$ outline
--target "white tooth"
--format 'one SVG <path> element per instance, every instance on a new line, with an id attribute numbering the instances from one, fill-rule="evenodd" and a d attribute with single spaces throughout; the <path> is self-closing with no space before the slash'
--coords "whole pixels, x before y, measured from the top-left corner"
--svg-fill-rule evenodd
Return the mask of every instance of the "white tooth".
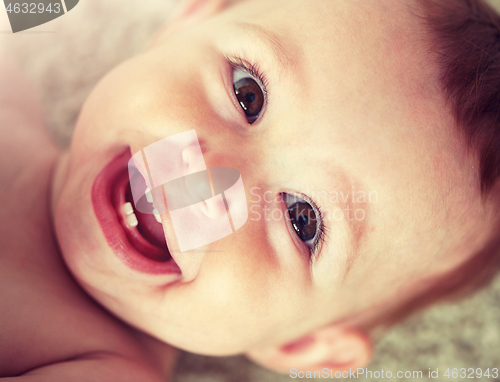
<path id="1" fill-rule="evenodd" d="M 132 213 L 125 218 L 125 222 L 128 227 L 137 227 L 138 225 L 138 221 L 136 215 L 133 213 Z"/>
<path id="2" fill-rule="evenodd" d="M 153 199 L 151 191 L 149 187 L 147 187 L 145 192 L 146 198 L 149 203 L 153 203 Z"/>
<path id="3" fill-rule="evenodd" d="M 121 206 L 121 212 L 126 216 L 130 215 L 134 213 L 134 210 L 132 204 L 129 202 L 128 202 Z"/>
<path id="4" fill-rule="evenodd" d="M 155 208 L 153 211 L 154 216 L 158 223 L 162 223 L 160 214 L 159 213 L 157 209 Z"/>

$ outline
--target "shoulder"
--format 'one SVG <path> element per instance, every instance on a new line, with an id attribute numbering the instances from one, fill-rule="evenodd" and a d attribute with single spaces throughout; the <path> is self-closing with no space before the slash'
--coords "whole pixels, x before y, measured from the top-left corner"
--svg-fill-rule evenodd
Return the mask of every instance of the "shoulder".
<path id="1" fill-rule="evenodd" d="M 27 162 L 36 160 L 41 156 L 58 150 L 52 139 L 45 124 L 42 103 L 35 88 L 24 75 L 13 60 L 8 57 L 0 56 L 0 175 L 5 177 L 8 167 L 15 167 L 16 169 Z"/>
<path id="2" fill-rule="evenodd" d="M 91 360 L 102 367 L 102 373 L 113 373 L 106 365 L 121 364 L 123 369 L 115 375 L 121 375 L 129 367 L 136 372 L 155 375 L 161 374 L 171 368 L 172 350 L 166 345 L 153 340 L 129 327 L 112 316 L 89 297 L 68 271 L 60 255 L 52 226 L 49 209 L 49 189 L 52 161 L 42 160 L 21 174 L 19 179 L 7 188 L 0 186 L 3 207 L 0 211 L 0 337 L 0 377 L 21 375 L 34 369 L 51 373 L 53 369 L 46 366 L 60 364 L 62 369 L 54 369 L 55 374 L 67 367 L 72 367 L 68 360 L 83 360 L 80 367 L 86 367 L 86 361 Z M 107 377 L 102 380 L 113 380 Z"/>

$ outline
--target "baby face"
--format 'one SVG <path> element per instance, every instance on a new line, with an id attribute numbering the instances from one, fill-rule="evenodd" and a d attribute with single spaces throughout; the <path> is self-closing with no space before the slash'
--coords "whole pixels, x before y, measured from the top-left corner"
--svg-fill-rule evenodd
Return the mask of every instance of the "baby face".
<path id="1" fill-rule="evenodd" d="M 474 161 L 465 153 L 437 87 L 436 73 L 426 54 L 417 19 L 410 15 L 408 4 L 398 1 L 354 1 L 252 0 L 239 3 L 195 25 L 188 18 L 161 34 L 152 48 L 117 67 L 97 85 L 81 112 L 70 151 L 61 161 L 55 177 L 53 196 L 55 226 L 63 256 L 74 277 L 90 295 L 123 320 L 173 345 L 194 352 L 217 355 L 234 354 L 269 345 L 284 344 L 319 327 L 410 294 L 421 279 L 442 273 L 466 258 L 479 243 L 465 240 L 481 218 L 480 198 Z M 194 129 L 207 167 L 230 167 L 241 172 L 248 208 L 248 221 L 235 233 L 191 251 L 181 252 L 170 214 L 162 214 L 159 221 L 138 216 L 138 227 L 122 206 L 131 201 L 127 168 L 130 157 L 153 143 Z M 161 248 L 164 235 L 169 250 Z"/>

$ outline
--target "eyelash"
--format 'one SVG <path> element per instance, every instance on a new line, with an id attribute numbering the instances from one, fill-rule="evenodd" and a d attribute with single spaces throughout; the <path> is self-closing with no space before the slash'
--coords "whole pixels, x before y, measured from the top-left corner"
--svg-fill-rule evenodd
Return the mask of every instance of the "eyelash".
<path id="1" fill-rule="evenodd" d="M 324 223 L 323 213 L 316 203 L 313 202 L 311 198 L 303 194 L 291 193 L 284 192 L 283 194 L 287 194 L 295 197 L 302 200 L 310 205 L 313 209 L 316 215 L 317 220 L 319 221 L 319 225 L 311 246 L 309 250 L 311 260 L 314 261 L 318 257 L 320 249 L 321 249 L 328 236 L 327 228 Z M 286 224 L 291 224 L 291 222 L 287 222 Z M 294 229 L 292 226 L 292 232 Z M 288 210 L 287 204 L 286 204 Z"/>
<path id="2" fill-rule="evenodd" d="M 226 56 L 225 58 L 231 66 L 235 69 L 240 69 L 245 71 L 255 78 L 259 81 L 266 100 L 269 94 L 268 89 L 269 82 L 267 76 L 263 72 L 258 64 L 252 64 L 242 59 L 234 57 Z"/>
<path id="3" fill-rule="evenodd" d="M 320 223 L 312 245 L 310 249 L 310 256 L 312 260 L 315 260 L 319 254 L 319 252 L 327 237 L 327 229 L 325 225 L 324 226 L 324 221 L 323 214 L 321 210 L 310 198 L 305 196 L 306 195 L 301 195 L 302 198 L 313 207 L 317 214 L 317 219 Z"/>
<path id="4" fill-rule="evenodd" d="M 317 239 L 316 239 L 311 248 L 311 255 L 312 259 L 314 259 L 318 256 L 319 252 L 319 251 L 324 243 L 326 238 L 326 228 L 323 223 L 321 212 L 320 211 L 319 216 L 321 223 L 319 228 L 318 229 Z"/>

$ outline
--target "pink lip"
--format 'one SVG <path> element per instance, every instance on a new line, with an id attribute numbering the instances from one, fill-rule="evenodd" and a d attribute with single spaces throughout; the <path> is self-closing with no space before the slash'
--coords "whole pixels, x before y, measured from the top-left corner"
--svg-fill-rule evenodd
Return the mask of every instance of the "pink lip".
<path id="1" fill-rule="evenodd" d="M 93 183 L 91 195 L 95 214 L 109 245 L 117 257 L 130 268 L 143 273 L 152 274 L 181 274 L 180 269 L 174 261 L 161 262 L 152 260 L 141 254 L 129 241 L 123 227 L 120 222 L 116 211 L 113 205 L 113 195 L 118 192 L 124 192 L 124 190 L 113 187 L 124 174 L 128 177 L 128 162 L 131 157 L 130 150 L 127 150 L 110 161 L 97 176 Z"/>

